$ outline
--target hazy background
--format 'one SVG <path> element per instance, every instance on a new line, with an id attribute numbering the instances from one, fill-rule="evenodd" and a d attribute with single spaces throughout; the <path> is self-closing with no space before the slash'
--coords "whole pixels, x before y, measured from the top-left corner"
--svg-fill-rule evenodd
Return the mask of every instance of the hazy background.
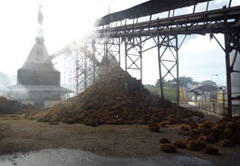
<path id="1" fill-rule="evenodd" d="M 121 10 L 130 7 L 139 3 L 144 2 L 144 0 L 89 0 L 85 1 L 81 0 L 44 0 L 40 1 L 35 0 L 5 0 L 0 2 L 0 18 L 1 22 L 0 35 L 0 72 L 10 75 L 11 85 L 16 83 L 14 79 L 18 68 L 22 66 L 30 51 L 35 41 L 35 37 L 38 31 L 37 16 L 38 5 L 43 3 L 44 27 L 44 32 L 45 44 L 50 54 L 56 52 L 75 39 L 79 39 L 92 32 L 92 26 L 96 19 L 111 12 Z M 187 76 L 192 77 L 195 81 L 212 80 L 216 82 L 220 85 L 225 85 L 225 65 L 224 54 L 218 45 L 214 40 L 211 41 L 208 36 L 193 35 L 187 39 L 180 51 L 180 76 Z M 148 84 L 155 84 L 158 77 L 157 58 L 157 53 L 146 53 L 143 57 L 143 83 Z M 220 8 L 225 5 L 228 1 L 220 0 L 216 0 L 215 2 L 211 2 L 210 8 Z M 61 60 L 55 62 L 57 68 L 61 71 L 63 65 Z M 178 12 L 191 12 L 192 8 L 187 8 Z M 233 5 L 240 5 L 239 0 L 233 0 Z M 223 42 L 223 35 L 217 35 L 220 41 Z M 197 11 L 204 7 L 204 5 L 199 5 Z"/>

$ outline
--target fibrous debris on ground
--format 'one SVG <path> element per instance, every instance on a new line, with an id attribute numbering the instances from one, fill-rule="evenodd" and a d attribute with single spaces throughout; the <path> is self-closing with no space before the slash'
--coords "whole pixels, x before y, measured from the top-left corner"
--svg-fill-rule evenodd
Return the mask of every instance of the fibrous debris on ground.
<path id="1" fill-rule="evenodd" d="M 199 123 L 197 127 L 193 128 L 190 127 L 189 132 L 189 137 L 188 142 L 190 142 L 189 146 L 189 148 L 191 143 L 195 142 L 197 141 L 202 143 L 200 144 L 213 143 L 217 143 L 222 146 L 231 146 L 234 144 L 240 144 L 240 119 L 239 117 L 236 117 L 232 118 L 224 118 L 219 121 L 215 123 L 209 121 L 205 121 L 201 123 Z"/>
<path id="2" fill-rule="evenodd" d="M 94 84 L 78 95 L 49 109 L 36 113 L 28 115 L 28 118 L 32 119 L 36 119 L 41 122 L 54 122 L 77 123 L 93 126 L 104 124 L 148 124 L 150 131 L 161 132 L 162 128 L 174 125 L 181 125 L 180 129 L 178 133 L 185 136 L 186 140 L 175 140 L 172 144 L 162 145 L 160 149 L 165 152 L 176 152 L 175 148 L 187 148 L 188 150 L 199 151 L 201 150 L 208 154 L 215 153 L 218 149 L 216 147 L 217 145 L 226 146 L 230 146 L 234 144 L 238 144 L 240 139 L 240 124 L 239 118 L 225 118 L 216 123 L 209 121 L 205 121 L 202 119 L 194 122 L 194 116 L 203 117 L 202 113 L 195 111 L 188 110 L 178 106 L 179 114 L 177 117 L 177 105 L 166 100 L 162 102 L 160 96 L 152 94 L 137 80 L 124 71 L 119 67 L 115 67 L 110 70 L 105 71 Z M 215 144 L 214 147 L 209 148 L 209 144 Z"/>

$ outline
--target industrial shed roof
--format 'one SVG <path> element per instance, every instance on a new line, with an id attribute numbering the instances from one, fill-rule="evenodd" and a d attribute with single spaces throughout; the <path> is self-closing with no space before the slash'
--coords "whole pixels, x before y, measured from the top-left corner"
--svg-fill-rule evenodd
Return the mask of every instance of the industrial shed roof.
<path id="1" fill-rule="evenodd" d="M 202 91 L 209 92 L 218 90 L 217 86 L 216 86 L 209 84 L 205 84 L 201 85 L 197 87 L 191 89 L 186 92 L 195 92 L 195 93 L 199 91 Z"/>
<path id="2" fill-rule="evenodd" d="M 211 0 L 151 0 L 146 2 L 135 6 L 128 9 L 113 13 L 102 17 L 98 23 L 99 26 L 108 24 L 112 22 L 121 20 L 126 19 L 130 19 L 135 18 L 142 17 L 167 11 L 175 9 L 189 6 L 194 5 L 198 3 L 210 1 L 213 1 Z"/>

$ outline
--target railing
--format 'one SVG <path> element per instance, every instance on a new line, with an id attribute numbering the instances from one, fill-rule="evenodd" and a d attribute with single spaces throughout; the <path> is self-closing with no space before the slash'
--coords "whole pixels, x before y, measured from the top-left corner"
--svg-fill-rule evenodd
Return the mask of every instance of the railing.
<path id="1" fill-rule="evenodd" d="M 228 104 L 227 93 L 220 93 L 216 99 L 208 99 L 192 100 L 188 100 L 189 103 L 194 103 L 199 109 L 204 111 L 207 113 L 220 116 L 224 116 L 227 115 Z M 232 112 L 233 116 L 240 116 L 240 99 L 236 100 L 234 100 L 233 103 L 232 108 L 233 106 Z M 232 95 L 240 96 L 240 93 L 232 93 Z"/>

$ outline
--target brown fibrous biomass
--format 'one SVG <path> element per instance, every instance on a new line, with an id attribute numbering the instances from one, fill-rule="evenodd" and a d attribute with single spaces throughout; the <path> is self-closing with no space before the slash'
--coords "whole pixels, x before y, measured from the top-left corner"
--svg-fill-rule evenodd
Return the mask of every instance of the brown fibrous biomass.
<path id="1" fill-rule="evenodd" d="M 173 145 L 178 148 L 185 149 L 186 148 L 186 144 L 182 141 L 175 141 L 174 140 Z"/>
<path id="2" fill-rule="evenodd" d="M 166 138 L 160 138 L 159 142 L 162 144 L 167 144 L 172 143 Z"/>
<path id="3" fill-rule="evenodd" d="M 214 155 L 218 154 L 218 149 L 210 146 L 208 146 L 204 149 L 204 153 L 212 155 Z"/>
<path id="4" fill-rule="evenodd" d="M 181 117 L 187 118 L 193 116 L 202 116 L 202 113 L 187 110 L 179 106 L 179 111 L 180 117 L 176 117 L 177 105 L 166 100 L 162 102 L 160 96 L 151 94 L 148 90 L 144 88 L 140 81 L 132 77 L 126 72 L 119 67 L 115 67 L 110 70 L 105 71 L 94 84 L 78 95 L 49 109 L 33 115 L 28 115 L 29 118 L 44 122 L 55 121 L 69 123 L 80 123 L 95 126 L 103 124 L 149 124 L 166 120 L 171 124 L 182 123 Z"/>
<path id="5" fill-rule="evenodd" d="M 159 123 L 155 122 L 156 123 L 151 123 L 149 126 L 149 130 L 153 132 L 159 132 L 160 130 L 160 128 Z"/>
<path id="6" fill-rule="evenodd" d="M 161 145 L 160 146 L 160 150 L 167 153 L 173 153 L 177 152 L 176 147 L 174 145 L 170 144 L 163 144 Z"/>

